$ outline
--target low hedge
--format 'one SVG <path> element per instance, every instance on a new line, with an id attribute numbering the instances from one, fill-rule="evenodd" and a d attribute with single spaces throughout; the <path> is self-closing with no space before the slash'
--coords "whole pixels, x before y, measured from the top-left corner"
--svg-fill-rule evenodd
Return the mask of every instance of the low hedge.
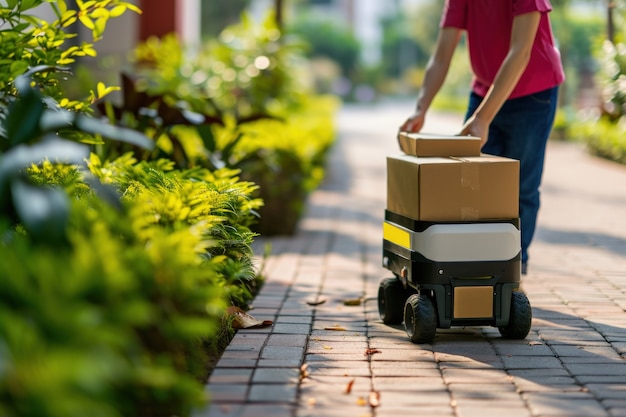
<path id="1" fill-rule="evenodd" d="M 67 246 L 56 246 L 34 243 L 25 232 L 4 222 L 2 230 L 0 269 L 3 284 L 0 289 L 0 415 L 31 416 L 147 416 L 188 415 L 193 407 L 207 401 L 203 386 L 206 375 L 208 345 L 221 331 L 223 310 L 230 301 L 241 305 L 250 300 L 250 290 L 255 281 L 251 260 L 250 244 L 254 235 L 247 226 L 252 220 L 251 211 L 259 202 L 248 197 L 255 188 L 252 184 L 238 181 L 233 170 L 221 170 L 213 173 L 203 169 L 175 171 L 170 161 L 163 160 L 139 164 L 128 155 L 106 164 L 92 154 L 89 166 L 91 172 L 122 195 L 121 206 L 116 207 L 104 202 L 84 180 L 85 174 L 72 167 L 47 163 L 29 169 L 29 178 L 36 184 L 48 186 L 56 184 L 66 189 L 72 200 Z"/>
<path id="2" fill-rule="evenodd" d="M 619 124 L 603 118 L 597 120 L 585 122 L 577 122 L 568 130 L 571 137 L 575 140 L 585 143 L 590 152 L 596 155 L 619 163 L 626 164 L 626 120 L 624 117 Z"/>

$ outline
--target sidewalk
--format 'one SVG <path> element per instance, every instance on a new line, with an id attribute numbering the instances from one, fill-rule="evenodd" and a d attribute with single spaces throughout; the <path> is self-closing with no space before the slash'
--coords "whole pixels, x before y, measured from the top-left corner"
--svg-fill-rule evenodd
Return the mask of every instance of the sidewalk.
<path id="1" fill-rule="evenodd" d="M 376 299 L 379 281 L 391 273 L 381 267 L 382 221 L 386 197 L 386 154 L 396 152 L 396 126 L 411 112 L 412 104 L 389 104 L 372 107 L 346 106 L 339 116 L 340 139 L 332 155 L 325 184 L 309 198 L 307 213 L 296 236 L 257 242 L 260 250 L 266 242 L 273 247 L 264 271 L 268 279 L 250 312 L 255 318 L 274 320 L 272 328 L 239 331 L 220 360 L 207 385 L 213 403 L 193 417 L 336 417 L 393 417 L 418 415 L 432 417 L 597 417 L 626 415 L 626 178 L 626 168 L 591 157 L 577 144 L 549 143 L 538 232 L 530 252 L 529 274 L 523 278 L 523 287 L 533 307 L 533 327 L 526 341 L 503 340 L 495 328 L 440 329 L 433 345 L 415 345 L 409 341 L 402 326 L 393 327 L 382 324 L 378 316 Z M 458 117 L 431 115 L 424 132 L 455 133 L 461 123 Z M 366 302 L 350 307 L 343 302 L 364 297 Z"/>

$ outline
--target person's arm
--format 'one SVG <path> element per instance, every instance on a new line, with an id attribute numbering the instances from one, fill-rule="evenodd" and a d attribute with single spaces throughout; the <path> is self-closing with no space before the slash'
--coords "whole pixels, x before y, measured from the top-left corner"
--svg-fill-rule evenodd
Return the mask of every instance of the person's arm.
<path id="1" fill-rule="evenodd" d="M 424 124 L 426 113 L 431 103 L 443 84 L 449 69 L 450 63 L 456 47 L 461 37 L 461 29 L 450 27 L 445 27 L 440 30 L 437 40 L 435 50 L 428 63 L 425 74 L 423 85 L 418 96 L 416 108 L 415 112 L 404 122 L 400 129 L 409 132 L 419 132 Z"/>
<path id="2" fill-rule="evenodd" d="M 535 39 L 541 16 L 540 12 L 531 12 L 514 17 L 513 21 L 510 46 L 508 53 L 496 75 L 494 80 L 481 104 L 463 126 L 460 134 L 480 137 L 483 144 L 487 141 L 489 126 L 500 108 L 509 97 L 527 66 L 529 61 L 533 44 Z"/>

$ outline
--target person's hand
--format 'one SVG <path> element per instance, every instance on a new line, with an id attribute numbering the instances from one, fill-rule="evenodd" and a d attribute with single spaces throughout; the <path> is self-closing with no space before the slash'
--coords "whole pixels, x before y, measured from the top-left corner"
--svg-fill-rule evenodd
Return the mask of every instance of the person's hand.
<path id="1" fill-rule="evenodd" d="M 486 122 L 472 115 L 465 123 L 460 131 L 459 135 L 467 135 L 481 138 L 481 148 L 487 141 L 489 133 L 489 123 Z"/>
<path id="2" fill-rule="evenodd" d="M 413 133 L 419 132 L 422 128 L 424 124 L 425 120 L 425 114 L 421 112 L 416 112 L 410 116 L 399 129 L 402 131 Z"/>

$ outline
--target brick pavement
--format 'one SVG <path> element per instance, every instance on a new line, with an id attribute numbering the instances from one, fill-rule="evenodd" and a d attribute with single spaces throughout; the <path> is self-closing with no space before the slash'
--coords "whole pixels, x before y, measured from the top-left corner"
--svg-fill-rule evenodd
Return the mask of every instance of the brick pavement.
<path id="1" fill-rule="evenodd" d="M 333 152 L 325 184 L 308 199 L 308 210 L 295 237 L 258 240 L 259 253 L 265 243 L 271 244 L 272 254 L 263 265 L 268 281 L 256 298 L 251 312 L 256 318 L 275 320 L 272 328 L 238 331 L 206 385 L 213 403 L 194 417 L 319 417 L 375 417 L 419 415 L 437 417 L 594 417 L 626 415 L 626 218 L 626 168 L 591 157 L 577 144 L 549 143 L 538 232 L 530 253 L 529 275 L 523 277 L 523 287 L 533 307 L 533 328 L 525 341 L 503 340 L 495 328 L 474 328 L 439 330 L 433 345 L 412 345 L 402 327 L 382 325 L 377 312 L 376 296 L 380 279 L 390 275 L 381 265 L 381 225 L 386 195 L 385 155 L 396 150 L 395 127 L 408 114 L 412 105 L 399 103 L 367 107 L 347 106 L 339 116 L 341 138 Z M 454 133 L 461 121 L 455 116 L 432 115 L 424 131 Z M 366 301 L 356 306 L 347 306 L 343 301 L 362 298 Z"/>

